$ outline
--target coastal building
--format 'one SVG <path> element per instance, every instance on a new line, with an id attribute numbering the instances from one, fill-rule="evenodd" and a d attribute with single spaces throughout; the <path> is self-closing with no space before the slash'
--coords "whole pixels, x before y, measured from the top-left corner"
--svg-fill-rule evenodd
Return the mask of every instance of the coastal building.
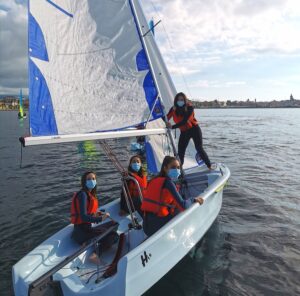
<path id="1" fill-rule="evenodd" d="M 8 96 L 0 98 L 0 110 L 18 110 L 19 108 L 19 98 L 16 96 Z M 27 99 L 23 99 L 23 103 L 24 109 L 28 109 L 29 105 L 29 100 Z"/>

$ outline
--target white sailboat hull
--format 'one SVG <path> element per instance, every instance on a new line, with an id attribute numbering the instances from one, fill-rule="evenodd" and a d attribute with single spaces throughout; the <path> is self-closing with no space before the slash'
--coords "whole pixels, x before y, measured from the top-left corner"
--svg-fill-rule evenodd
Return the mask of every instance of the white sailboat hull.
<path id="1" fill-rule="evenodd" d="M 178 217 L 177 221 L 170 225 L 169 224 L 163 229 L 144 243 L 139 252 L 134 252 L 128 259 L 126 271 L 126 291 L 125 295 L 140 295 L 143 293 L 159 280 L 187 254 L 204 235 L 217 217 L 222 205 L 222 191 L 217 193 L 202 206 L 195 205 L 190 209 Z M 142 266 L 141 257 L 144 249 L 151 257 L 145 267 Z"/>
<path id="2" fill-rule="evenodd" d="M 195 204 L 177 216 L 149 238 L 146 237 L 142 229 L 128 231 L 129 217 L 119 217 L 119 201 L 115 200 L 104 207 L 120 225 L 118 229 L 120 233 L 127 231 L 125 248 L 122 257 L 118 263 L 117 272 L 114 276 L 104 279 L 99 283 L 95 283 L 96 276 L 91 278 L 87 284 L 87 278 L 83 279 L 81 272 L 91 267 L 87 263 L 88 250 L 53 275 L 53 280 L 58 281 L 63 295 L 67 296 L 76 295 L 87 295 L 91 296 L 98 295 L 128 296 L 141 295 L 160 279 L 188 253 L 205 234 L 219 214 L 222 204 L 223 188 L 230 175 L 229 169 L 220 165 L 217 172 L 203 172 L 201 176 L 207 176 L 209 185 L 201 195 L 205 201 L 203 205 Z M 71 240 L 72 225 L 69 225 L 44 242 L 13 266 L 13 283 L 16 296 L 28 294 L 29 285 L 78 249 L 77 245 Z M 198 182 L 202 182 L 198 176 L 199 170 L 204 170 L 198 167 L 187 171 L 187 178 L 191 177 Z M 110 263 L 113 257 L 111 254 L 103 258 Z M 142 224 L 142 219 L 138 217 Z"/>

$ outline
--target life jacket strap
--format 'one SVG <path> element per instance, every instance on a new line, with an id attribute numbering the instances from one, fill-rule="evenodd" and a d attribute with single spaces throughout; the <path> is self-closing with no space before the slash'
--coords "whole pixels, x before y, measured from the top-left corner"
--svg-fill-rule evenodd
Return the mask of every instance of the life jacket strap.
<path id="1" fill-rule="evenodd" d="M 156 204 L 162 206 L 167 207 L 173 209 L 176 207 L 173 205 L 168 204 L 161 202 L 156 201 L 151 199 L 145 198 L 143 198 L 143 202 L 144 201 Z"/>

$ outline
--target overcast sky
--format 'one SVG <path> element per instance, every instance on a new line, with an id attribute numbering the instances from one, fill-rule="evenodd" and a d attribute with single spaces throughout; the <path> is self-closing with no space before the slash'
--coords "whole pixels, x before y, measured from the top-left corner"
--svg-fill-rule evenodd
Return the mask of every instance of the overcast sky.
<path id="1" fill-rule="evenodd" d="M 295 98 L 300 98 L 300 0 L 155 0 L 140 0 L 149 19 L 153 17 L 155 22 L 163 20 L 156 28 L 156 38 L 158 43 L 178 90 L 186 92 L 191 98 L 231 100 L 254 98 L 258 100 L 287 99 L 292 92 Z M 0 94 L 11 93 L 18 93 L 20 87 L 27 89 L 27 5 L 25 0 L 0 0 Z"/>

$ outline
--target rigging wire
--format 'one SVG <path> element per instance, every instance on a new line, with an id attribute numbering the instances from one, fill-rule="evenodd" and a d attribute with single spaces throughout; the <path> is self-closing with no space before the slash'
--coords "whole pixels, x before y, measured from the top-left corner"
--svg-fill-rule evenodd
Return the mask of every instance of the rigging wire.
<path id="1" fill-rule="evenodd" d="M 168 34 L 163 22 L 164 21 L 161 21 L 162 27 L 166 36 L 166 39 L 168 43 L 171 50 L 171 54 L 172 54 L 176 64 L 180 73 L 180 75 L 183 81 L 189 95 L 189 97 L 192 97 L 192 94 L 187 82 L 187 81 L 181 69 L 181 65 L 175 53 L 175 48 L 172 43 L 171 39 Z M 160 20 L 162 20 L 163 19 L 159 12 L 158 11 L 152 0 L 150 0 L 150 2 L 152 6 Z"/>

